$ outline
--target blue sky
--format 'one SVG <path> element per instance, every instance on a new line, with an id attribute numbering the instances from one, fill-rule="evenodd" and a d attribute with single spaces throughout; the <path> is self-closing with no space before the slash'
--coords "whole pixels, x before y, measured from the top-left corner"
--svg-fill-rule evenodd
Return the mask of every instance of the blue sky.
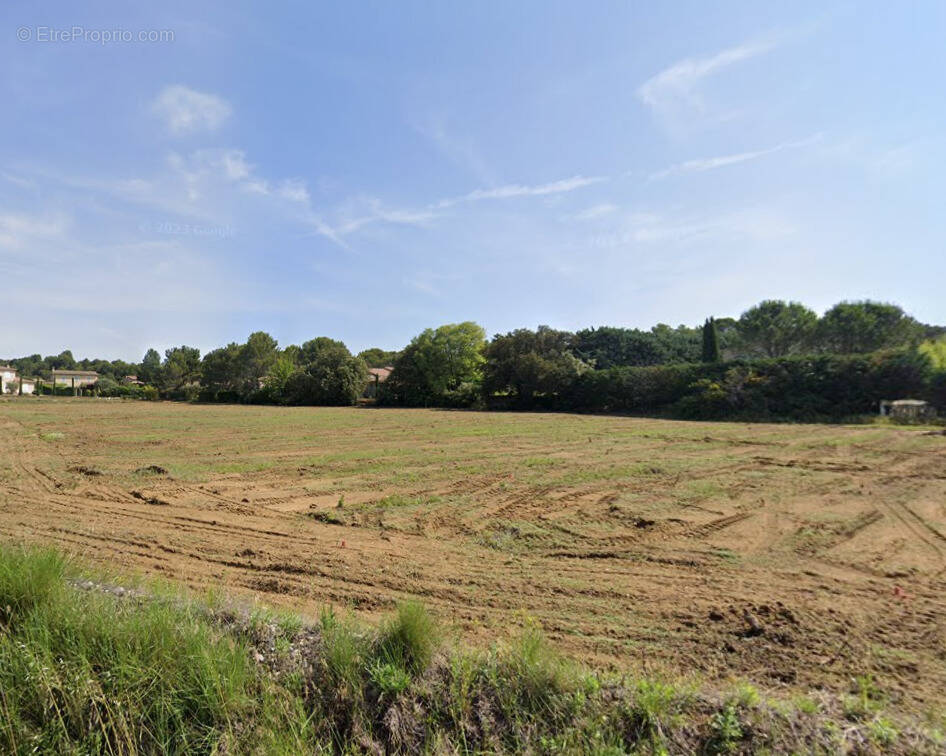
<path id="1" fill-rule="evenodd" d="M 266 329 L 285 345 L 325 334 L 342 339 L 355 351 L 373 345 L 396 349 L 425 327 L 472 318 L 492 333 L 543 323 L 566 329 L 605 324 L 647 328 L 658 322 L 697 324 L 709 315 L 734 316 L 764 297 L 800 300 L 820 311 L 841 299 L 872 298 L 897 302 L 924 322 L 946 323 L 944 186 L 946 105 L 946 3 L 482 2 L 248 3 L 5 3 L 0 13 L 0 288 L 4 300 L 0 354 L 56 353 L 68 347 L 78 356 L 139 359 L 146 348 L 186 343 L 206 350 Z"/>

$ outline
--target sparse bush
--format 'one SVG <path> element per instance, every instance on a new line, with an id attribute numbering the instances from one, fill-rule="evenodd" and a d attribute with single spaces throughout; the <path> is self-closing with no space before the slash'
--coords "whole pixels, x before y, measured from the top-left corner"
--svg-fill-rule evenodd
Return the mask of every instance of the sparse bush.
<path id="1" fill-rule="evenodd" d="M 19 549 L 4 549 L 0 555 L 0 619 L 5 626 L 18 621 L 36 606 L 45 603 L 54 592 L 60 588 L 65 567 L 65 561 L 59 554 L 51 550 L 39 551 L 26 551 Z"/>
<path id="2" fill-rule="evenodd" d="M 897 740 L 899 733 L 897 729 L 888 720 L 881 717 L 877 717 L 869 723 L 869 731 L 871 738 L 879 745 L 885 747 L 892 745 Z"/>
<path id="3" fill-rule="evenodd" d="M 743 731 L 739 719 L 735 704 L 730 702 L 720 711 L 713 715 L 711 722 L 711 728 L 713 735 L 709 750 L 714 753 L 730 753 L 736 750 L 738 743 L 743 737 Z"/>
<path id="4" fill-rule="evenodd" d="M 535 711 L 547 706 L 551 698 L 564 691 L 569 689 L 574 681 L 567 666 L 558 654 L 550 645 L 538 626 L 531 621 L 516 640 L 500 658 L 500 675 L 510 691 L 516 695 L 517 705 L 523 705 L 530 710 Z"/>
<path id="5" fill-rule="evenodd" d="M 395 665 L 414 674 L 419 674 L 429 665 L 434 654 L 440 643 L 440 631 L 434 618 L 422 604 L 411 601 L 398 604 L 396 616 L 382 624 L 377 649 L 377 656 L 386 663 Z"/>
<path id="6" fill-rule="evenodd" d="M 632 702 L 627 708 L 626 715 L 629 731 L 629 736 L 635 740 L 643 740 L 653 745 L 662 744 L 664 727 L 668 724 L 680 699 L 679 692 L 671 685 L 658 681 L 641 681 L 637 685 Z"/>
<path id="7" fill-rule="evenodd" d="M 322 661 L 330 682 L 337 686 L 337 694 L 345 698 L 353 696 L 360 692 L 363 661 L 365 654 L 365 641 L 358 634 L 350 621 L 339 619 L 332 610 L 327 610 L 320 616 L 323 644 Z"/>
<path id="8" fill-rule="evenodd" d="M 141 398 L 150 401 L 157 401 L 160 397 L 158 389 L 153 386 L 144 386 L 140 388 Z"/>
<path id="9" fill-rule="evenodd" d="M 409 687 L 411 680 L 410 674 L 400 666 L 387 662 L 376 660 L 369 670 L 370 679 L 377 687 L 382 695 L 390 698 L 395 697 L 404 691 Z"/>

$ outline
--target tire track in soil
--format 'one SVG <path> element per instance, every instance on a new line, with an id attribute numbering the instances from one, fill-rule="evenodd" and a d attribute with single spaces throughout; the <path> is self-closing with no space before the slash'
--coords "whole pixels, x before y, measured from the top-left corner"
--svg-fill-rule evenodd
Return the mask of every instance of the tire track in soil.
<path id="1" fill-rule="evenodd" d="M 267 432 L 259 442 L 276 444 L 271 460 L 285 459 L 285 469 L 212 477 L 223 493 L 165 478 L 140 483 L 148 492 L 170 500 L 170 507 L 149 507 L 112 480 L 72 478 L 55 472 L 107 436 L 109 406 L 89 404 L 105 419 L 87 432 L 67 430 L 68 446 L 20 439 L 14 444 L 0 439 L 0 450 L 16 452 L 13 479 L 0 481 L 0 498 L 17 500 L 0 515 L 1 537 L 62 542 L 106 559 L 162 571 L 194 586 L 224 585 L 308 608 L 328 599 L 373 611 L 417 595 L 446 615 L 471 623 L 468 631 L 487 642 L 516 620 L 517 609 L 535 615 L 559 644 L 590 659 L 623 660 L 625 640 L 645 644 L 659 657 L 723 676 L 766 669 L 774 654 L 799 670 L 799 679 L 844 686 L 850 677 L 849 658 L 841 658 L 828 673 L 818 669 L 812 650 L 836 649 L 847 617 L 855 618 L 850 633 L 875 642 L 929 653 L 934 641 L 920 638 L 932 622 L 943 622 L 942 585 L 928 567 L 943 565 L 946 537 L 911 502 L 934 500 L 944 490 L 932 454 L 894 469 L 883 463 L 885 450 L 871 447 L 871 466 L 860 464 L 846 451 L 798 450 L 799 441 L 771 450 L 773 465 L 747 457 L 769 443 L 717 438 L 699 454 L 692 451 L 691 425 L 623 418 L 581 418 L 582 425 L 607 428 L 600 433 L 581 431 L 581 439 L 545 440 L 535 430 L 512 445 L 518 457 L 563 452 L 563 467 L 529 472 L 530 485 L 509 475 L 509 451 L 489 450 L 474 434 L 443 437 L 455 456 L 507 472 L 471 477 L 440 464 L 421 468 L 424 491 L 451 493 L 469 500 L 443 502 L 422 513 L 420 522 L 435 532 L 425 536 L 375 528 L 322 525 L 291 512 L 266 507 L 299 490 L 298 459 L 312 455 L 289 436 Z M 829 560 L 778 552 L 779 562 L 724 564 L 707 558 L 702 540 L 732 528 L 763 557 L 767 554 L 759 534 L 779 533 L 830 506 L 840 519 L 859 509 L 858 481 L 878 488 L 869 494 L 874 511 L 843 533 L 841 543 L 872 527 L 908 539 L 921 554 L 909 586 L 916 603 L 901 607 L 910 617 L 897 622 L 890 607 L 890 579 L 845 565 L 821 569 Z M 716 605 L 737 608 L 758 601 L 790 605 L 815 640 L 769 651 L 764 637 L 744 654 L 721 656 L 722 637 L 705 618 Z M 675 455 L 681 471 L 626 481 L 627 487 L 548 484 L 560 472 L 600 460 L 605 444 L 632 461 Z M 450 421 L 473 429 L 493 416 L 402 415 L 395 411 L 357 420 L 372 432 L 320 430 L 331 453 L 345 453 L 357 443 L 412 444 L 426 426 L 410 425 L 411 431 L 379 432 L 372 424 L 417 416 L 437 430 Z M 525 544 L 523 553 L 512 554 L 478 545 L 468 537 L 498 518 L 518 518 L 562 535 L 578 548 L 546 552 L 541 540 Z M 241 419 L 249 409 L 136 405 L 120 422 L 134 425 L 143 413 L 191 417 L 215 413 Z M 348 473 L 341 464 L 333 477 L 355 492 L 392 490 L 389 466 Z M 696 504 L 675 501 L 674 487 L 688 480 L 715 480 L 729 495 Z M 810 443 L 848 431 L 810 427 L 739 427 L 738 435 L 783 434 Z M 915 674 L 917 689 L 936 701 L 943 675 L 923 658 Z M 618 434 L 645 424 L 670 430 L 663 443 L 641 443 Z M 916 481 L 902 503 L 883 501 L 883 486 Z M 778 488 L 777 506 L 748 509 L 748 500 L 771 486 Z M 647 515 L 670 506 L 684 513 L 691 504 L 693 523 Z M 228 425 L 219 422 L 199 444 L 228 443 Z M 176 454 L 201 453 L 198 442 L 183 438 L 172 447 Z M 129 444 L 126 453 L 137 463 L 145 463 L 152 448 Z M 499 425 L 538 423 L 532 416 L 507 415 Z M 557 429 L 578 421 L 565 416 L 541 420 Z M 332 411 L 286 411 L 285 417 L 315 417 Z M 607 509 L 626 490 L 634 493 L 615 513 Z M 391 513 L 393 524 L 411 524 L 414 515 Z M 62 403 L 64 417 L 86 405 Z M 716 448 L 746 448 L 737 458 Z M 254 503 L 236 502 L 243 486 Z M 731 427 L 719 423 L 711 432 L 725 435 Z M 97 459 L 117 459 L 112 450 Z M 398 483 L 404 494 L 418 493 Z"/>

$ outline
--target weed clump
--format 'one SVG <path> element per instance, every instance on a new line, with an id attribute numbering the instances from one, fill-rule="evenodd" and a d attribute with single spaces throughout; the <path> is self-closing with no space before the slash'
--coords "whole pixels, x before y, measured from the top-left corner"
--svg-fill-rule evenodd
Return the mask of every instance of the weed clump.
<path id="1" fill-rule="evenodd" d="M 435 620 L 425 607 L 417 602 L 412 601 L 399 604 L 394 617 L 382 624 L 376 652 L 379 659 L 386 663 L 399 667 L 415 675 L 425 670 L 430 663 L 436 650 L 440 644 L 440 632 Z"/>
<path id="2" fill-rule="evenodd" d="M 273 748 L 278 742 L 304 741 L 303 726 L 285 717 L 290 700 L 255 670 L 245 646 L 228 637 L 221 637 L 191 609 L 157 602 L 117 602 L 111 595 L 76 591 L 67 582 L 69 563 L 56 553 L 0 548 L 0 600 L 2 623 L 0 638 L 0 689 L 3 693 L 0 715 L 0 748 L 3 752 L 88 753 L 168 752 L 209 753 L 217 746 L 243 739 L 256 748 Z"/>

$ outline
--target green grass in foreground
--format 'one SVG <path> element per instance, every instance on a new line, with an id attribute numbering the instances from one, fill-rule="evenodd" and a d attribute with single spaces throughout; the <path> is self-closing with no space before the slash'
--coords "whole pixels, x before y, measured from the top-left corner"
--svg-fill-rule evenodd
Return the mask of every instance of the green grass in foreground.
<path id="1" fill-rule="evenodd" d="M 882 716 L 873 690 L 861 691 L 861 705 L 764 702 L 752 686 L 742 685 L 728 695 L 713 695 L 660 681 L 607 678 L 580 668 L 555 654 L 534 626 L 508 646 L 480 653 L 446 647 L 440 627 L 422 606 L 407 602 L 377 628 L 367 628 L 326 609 L 317 626 L 307 627 L 297 618 L 239 612 L 217 602 L 200 603 L 154 592 L 118 593 L 100 582 L 80 590 L 79 570 L 57 552 L 0 547 L 0 750 L 4 753 L 152 753 L 261 754 L 425 752 L 440 753 L 789 753 L 794 752 L 937 753 L 944 745 L 931 734 L 902 726 Z"/>

